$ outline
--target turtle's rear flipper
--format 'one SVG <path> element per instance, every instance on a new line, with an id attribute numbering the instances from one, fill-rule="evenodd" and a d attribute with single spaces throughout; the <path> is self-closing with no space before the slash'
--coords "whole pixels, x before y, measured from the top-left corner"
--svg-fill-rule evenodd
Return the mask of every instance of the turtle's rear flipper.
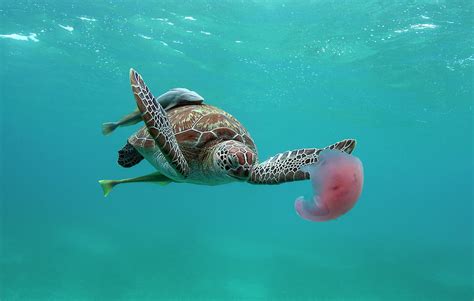
<path id="1" fill-rule="evenodd" d="M 127 142 L 127 144 L 117 153 L 119 154 L 118 159 L 118 164 L 123 167 L 128 168 L 129 168 L 137 164 L 143 160 L 144 158 L 131 144 Z"/>
<path id="2" fill-rule="evenodd" d="M 172 182 L 172 180 L 158 172 L 156 172 L 151 174 L 139 177 L 126 179 L 116 180 L 99 180 L 99 184 L 100 184 L 104 194 L 104 196 L 107 196 L 116 185 L 125 183 L 144 182 L 149 182 L 158 184 L 162 185 L 166 185 Z"/>
<path id="3" fill-rule="evenodd" d="M 346 139 L 321 149 L 315 148 L 309 148 L 290 151 L 275 155 L 264 162 L 259 164 L 253 168 L 248 182 L 254 184 L 282 184 L 280 183 L 309 179 L 309 173 L 301 170 L 301 167 L 315 163 L 318 161 L 319 153 L 324 149 L 334 149 L 343 151 L 349 154 L 353 151 L 356 145 L 356 140 L 352 139 Z"/>

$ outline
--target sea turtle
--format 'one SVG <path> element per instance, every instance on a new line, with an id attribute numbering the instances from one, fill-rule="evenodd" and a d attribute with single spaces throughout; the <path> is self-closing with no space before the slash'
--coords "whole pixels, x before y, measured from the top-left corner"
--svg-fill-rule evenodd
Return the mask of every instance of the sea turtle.
<path id="1" fill-rule="evenodd" d="M 130 69 L 130 81 L 137 106 L 145 125 L 130 137 L 125 145 L 119 152 L 118 163 L 125 168 L 136 165 L 144 158 L 158 171 L 142 177 L 118 180 L 99 180 L 106 197 L 114 186 L 121 183 L 140 182 L 151 182 L 165 184 L 172 182 L 182 182 L 207 185 L 215 185 L 238 181 L 242 181 L 254 184 L 278 184 L 286 182 L 309 179 L 309 173 L 301 170 L 301 167 L 317 162 L 319 154 L 323 149 L 336 149 L 350 154 L 356 146 L 355 139 L 346 139 L 321 149 L 315 148 L 307 148 L 284 152 L 276 155 L 261 163 L 258 162 L 257 149 L 250 135 L 241 123 L 230 114 L 216 107 L 202 103 L 202 98 L 194 97 L 190 100 L 185 97 L 175 97 L 173 103 L 166 97 L 155 98 L 141 77 L 135 70 Z M 162 104 L 167 104 L 165 109 Z"/>

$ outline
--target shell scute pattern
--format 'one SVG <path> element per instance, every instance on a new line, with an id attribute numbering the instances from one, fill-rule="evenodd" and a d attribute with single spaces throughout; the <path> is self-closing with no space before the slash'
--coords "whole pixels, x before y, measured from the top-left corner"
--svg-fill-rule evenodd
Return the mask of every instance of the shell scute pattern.
<path id="1" fill-rule="evenodd" d="M 181 150 L 187 159 L 191 160 L 196 159 L 203 147 L 211 146 L 215 143 L 228 140 L 235 140 L 245 144 L 255 151 L 256 149 L 254 142 L 244 127 L 233 116 L 218 108 L 209 105 L 202 104 L 198 105 L 188 105 L 174 108 L 168 111 L 167 114 Z M 138 148 L 148 149 L 157 147 L 155 142 L 149 133 L 146 127 L 143 127 L 129 138 L 129 143 Z"/>
<path id="2" fill-rule="evenodd" d="M 193 129 L 188 129 L 190 130 L 186 130 L 175 135 L 178 142 L 179 143 L 191 142 L 194 141 L 194 142 L 198 141 L 202 134 L 202 133 Z"/>
<path id="3" fill-rule="evenodd" d="M 144 149 L 153 148 L 157 145 L 156 144 L 152 137 L 150 135 L 146 126 L 144 126 L 141 128 L 128 139 L 128 142 L 136 148 L 140 148 Z"/>
<path id="4" fill-rule="evenodd" d="M 204 105 L 188 105 L 186 106 L 177 107 L 167 111 L 168 116 L 171 122 L 172 127 L 175 133 L 178 134 L 182 132 L 193 128 L 198 121 L 204 116 L 206 115 L 206 111 L 201 108 L 206 106 Z"/>

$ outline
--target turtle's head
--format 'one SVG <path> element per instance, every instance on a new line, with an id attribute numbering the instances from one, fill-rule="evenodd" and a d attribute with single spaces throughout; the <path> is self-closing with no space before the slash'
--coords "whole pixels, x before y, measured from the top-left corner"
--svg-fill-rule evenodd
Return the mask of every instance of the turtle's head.
<path id="1" fill-rule="evenodd" d="M 240 142 L 231 140 L 217 144 L 213 154 L 213 161 L 214 167 L 231 177 L 238 180 L 245 181 L 249 178 L 251 170 L 256 162 L 257 158 L 256 153 L 246 145 Z"/>

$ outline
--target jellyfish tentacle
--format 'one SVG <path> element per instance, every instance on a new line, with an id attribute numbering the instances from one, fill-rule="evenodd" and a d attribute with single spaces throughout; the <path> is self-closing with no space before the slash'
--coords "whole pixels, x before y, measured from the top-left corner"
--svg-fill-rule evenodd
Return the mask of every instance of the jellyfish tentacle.
<path id="1" fill-rule="evenodd" d="M 321 221 L 325 220 L 330 213 L 329 209 L 325 203 L 321 201 L 319 196 L 315 195 L 312 199 L 312 201 L 304 199 L 303 197 L 300 197 L 295 200 L 294 206 L 296 211 L 298 215 L 305 219 L 315 221 Z"/>
<path id="2" fill-rule="evenodd" d="M 322 202 L 320 197 L 319 195 L 315 195 L 313 198 L 313 202 L 308 202 L 308 204 L 312 210 L 312 213 L 313 215 L 322 216 L 328 215 L 330 211 L 326 203 Z"/>
<path id="3" fill-rule="evenodd" d="M 327 149 L 333 149 L 342 151 L 348 154 L 352 153 L 356 145 L 356 139 L 345 139 L 322 149 L 314 148 L 307 148 L 280 153 L 259 164 L 253 168 L 248 182 L 254 184 L 280 184 L 282 183 L 310 179 L 310 174 L 304 167 L 318 162 L 318 158 L 321 151 Z"/>

